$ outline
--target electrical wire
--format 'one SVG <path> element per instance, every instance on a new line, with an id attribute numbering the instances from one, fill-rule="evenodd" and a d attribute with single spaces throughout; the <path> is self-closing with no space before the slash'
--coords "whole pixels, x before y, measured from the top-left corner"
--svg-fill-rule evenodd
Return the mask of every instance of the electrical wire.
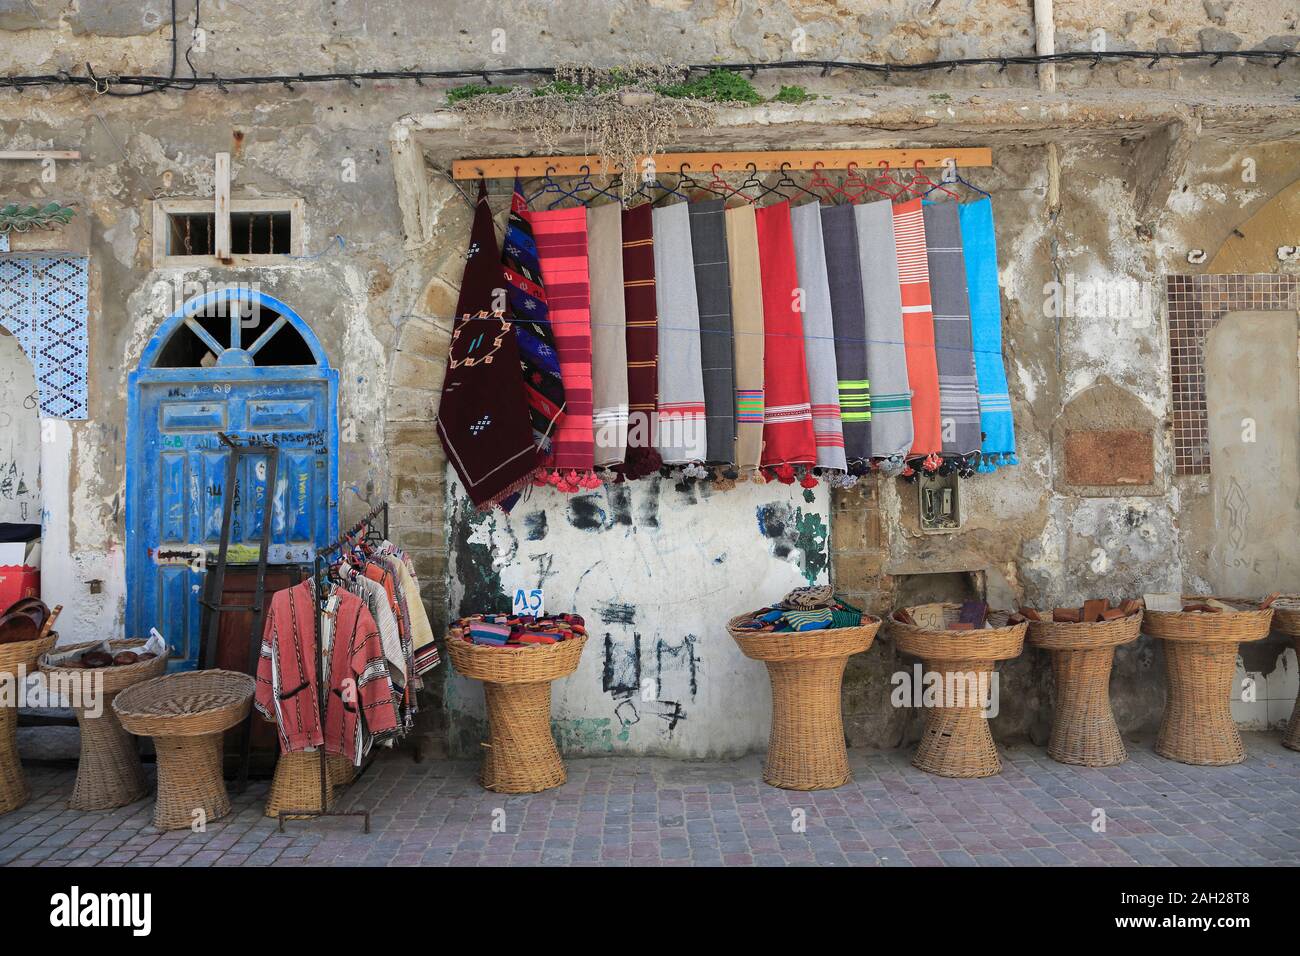
<path id="1" fill-rule="evenodd" d="M 171 75 L 98 74 L 88 62 L 86 76 L 62 71 L 50 74 L 0 76 L 0 90 L 58 86 L 92 86 L 98 94 L 126 97 L 171 90 L 182 91 L 215 87 L 224 92 L 236 86 L 282 85 L 291 90 L 294 84 L 346 82 L 359 87 L 362 81 L 433 80 L 480 78 L 488 85 L 493 77 L 554 77 L 558 71 L 553 67 L 488 67 L 477 69 L 435 70 L 385 70 L 232 76 L 198 75 L 187 51 L 186 58 L 194 75 L 179 82 L 176 76 L 177 49 L 175 4 L 173 0 L 173 51 Z M 707 73 L 719 69 L 756 75 L 759 71 L 782 70 L 820 70 L 824 75 L 834 68 L 885 76 L 996 65 L 1001 73 L 1011 66 L 1088 63 L 1092 68 L 1104 62 L 1145 62 L 1150 69 L 1164 61 L 1178 62 L 1210 60 L 1213 67 L 1228 59 L 1280 67 L 1284 62 L 1300 60 L 1300 51 L 1237 50 L 1233 51 L 1139 51 L 1069 52 L 1040 55 L 1014 55 L 938 60 L 914 63 L 891 63 L 833 60 L 803 60 L 756 63 L 694 64 L 683 68 L 688 73 Z M 118 86 L 141 87 L 133 92 L 117 91 Z"/>

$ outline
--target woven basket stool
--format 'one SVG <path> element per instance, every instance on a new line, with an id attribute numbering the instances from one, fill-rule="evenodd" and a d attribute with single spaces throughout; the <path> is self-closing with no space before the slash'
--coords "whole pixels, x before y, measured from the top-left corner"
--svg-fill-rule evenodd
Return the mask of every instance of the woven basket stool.
<path id="1" fill-rule="evenodd" d="M 1017 657 L 1022 651 L 1027 624 L 1006 625 L 1007 612 L 993 611 L 988 618 L 1001 626 L 976 630 L 934 630 L 907 624 L 890 616 L 889 630 L 899 650 L 921 659 L 926 669 L 938 675 L 943 680 L 943 687 L 960 686 L 966 694 L 971 675 L 980 683 L 991 680 L 996 662 Z M 981 702 L 965 700 L 960 705 L 946 700 L 941 705 L 927 708 L 924 729 L 913 762 L 917 768 L 940 776 L 964 778 L 986 777 L 1001 773 L 1001 761 L 992 737 Z M 944 603 L 945 624 L 953 624 L 959 619 L 960 605 Z"/>
<path id="2" fill-rule="evenodd" d="M 496 647 L 475 645 L 453 636 L 445 642 L 453 667 L 463 676 L 483 682 L 489 726 L 489 741 L 483 745 L 487 750 L 480 774 L 481 784 L 488 790 L 510 793 L 533 793 L 562 785 L 568 778 L 550 727 L 551 681 L 574 673 L 587 638 L 583 635 L 553 644 Z"/>
<path id="3" fill-rule="evenodd" d="M 1056 699 L 1048 755 L 1059 762 L 1086 767 L 1106 767 L 1126 762 L 1128 755 L 1115 722 L 1109 698 L 1109 683 L 1116 647 L 1133 642 L 1139 637 L 1142 615 L 1136 611 L 1120 619 L 1087 623 L 1060 623 L 1048 621 L 1029 621 L 1026 640 L 1030 645 L 1049 651 L 1056 688 Z"/>
<path id="4" fill-rule="evenodd" d="M 1242 609 L 1235 613 L 1178 612 L 1144 611 L 1143 630 L 1164 640 L 1168 697 L 1155 749 L 1159 755 L 1187 764 L 1217 766 L 1241 763 L 1247 756 L 1230 707 L 1239 642 L 1262 640 L 1269 632 L 1273 609 L 1259 609 L 1259 602 L 1242 599 L 1220 598 L 1216 599 Z M 1194 601 L 1206 598 L 1185 598 Z"/>
<path id="5" fill-rule="evenodd" d="M 727 630 L 746 656 L 766 663 L 772 692 L 772 717 L 763 780 L 771 786 L 789 790 L 806 791 L 838 788 L 851 780 L 842 719 L 841 680 L 850 656 L 869 649 L 882 621 L 864 614 L 865 625 L 805 632 L 756 632 L 736 627 L 746 616 L 731 619 Z"/>
<path id="6" fill-rule="evenodd" d="M 326 753 L 326 806 L 321 808 L 320 757 L 319 752 L 293 752 L 279 754 L 264 812 L 266 817 L 277 818 L 286 810 L 301 810 L 324 811 L 333 807 L 335 789 L 350 783 L 354 774 L 354 768 L 345 756 Z M 291 814 L 285 819 L 301 819 Z"/>
<path id="7" fill-rule="evenodd" d="M 148 784 L 139 758 L 136 740 L 124 730 L 111 705 L 118 694 L 135 684 L 161 675 L 166 670 L 166 654 L 130 665 L 101 668 L 69 668 L 40 662 L 40 669 L 51 682 L 74 682 L 66 686 L 83 687 L 82 695 L 74 695 L 72 702 L 80 729 L 80 753 L 76 783 L 68 803 L 70 809 L 87 811 L 113 809 L 135 802 L 148 794 Z M 124 640 L 109 642 L 113 654 L 143 648 L 144 640 Z M 57 649 L 61 653 L 92 648 L 103 642 L 88 642 Z M 85 698 L 85 692 L 95 693 L 95 698 Z M 92 683 L 80 684 L 88 678 Z"/>
<path id="8" fill-rule="evenodd" d="M 254 677 L 224 669 L 174 673 L 139 683 L 119 694 L 112 706 L 123 727 L 131 734 L 153 737 L 157 755 L 158 789 L 153 823 L 160 829 L 191 828 L 200 810 L 206 823 L 229 814 L 231 806 L 222 775 L 223 733 L 247 718 L 255 688 Z"/>
<path id="9" fill-rule="evenodd" d="M 1274 612 L 1272 625 L 1278 632 L 1289 636 L 1292 640 L 1299 661 L 1300 659 L 1300 595 L 1285 595 L 1275 600 L 1272 606 Z M 1282 744 L 1289 749 L 1300 751 L 1300 693 L 1299 695 L 1287 728 L 1282 739 Z"/>
<path id="10" fill-rule="evenodd" d="M 17 746 L 17 708 L 0 704 L 0 816 L 22 807 L 30 798 L 30 791 L 21 767 Z M 52 631 L 43 638 L 29 641 L 0 644 L 0 679 L 16 682 L 21 674 L 35 673 L 37 659 L 57 643 L 58 633 Z"/>

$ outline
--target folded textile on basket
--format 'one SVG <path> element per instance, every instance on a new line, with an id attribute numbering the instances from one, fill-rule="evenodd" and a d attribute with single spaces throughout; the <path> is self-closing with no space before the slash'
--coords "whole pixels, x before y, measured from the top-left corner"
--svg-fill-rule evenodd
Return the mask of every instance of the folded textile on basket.
<path id="1" fill-rule="evenodd" d="M 536 617 L 501 614 L 478 614 L 459 619 L 449 629 L 449 639 L 456 638 L 471 643 L 489 646 L 511 646 L 551 644 L 586 635 L 584 618 L 575 614 L 564 614 Z"/>
<path id="2" fill-rule="evenodd" d="M 759 609 L 733 624 L 736 629 L 758 632 L 788 633 L 860 626 L 862 617 L 861 610 L 840 599 L 833 597 L 830 586 L 795 589 L 780 605 Z M 821 591 L 826 593 L 824 603 L 800 607 L 790 606 L 788 600 L 793 595 L 799 600 L 811 600 L 822 601 Z"/>
<path id="3" fill-rule="evenodd" d="M 783 599 L 778 606 L 789 609 L 816 609 L 830 606 L 835 601 L 832 587 L 827 585 L 796 588 L 788 593 Z"/>

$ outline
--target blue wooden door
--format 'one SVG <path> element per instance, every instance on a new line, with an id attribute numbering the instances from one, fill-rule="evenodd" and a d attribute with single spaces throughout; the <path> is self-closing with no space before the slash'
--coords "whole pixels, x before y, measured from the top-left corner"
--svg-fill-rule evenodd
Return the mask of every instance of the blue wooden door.
<path id="1" fill-rule="evenodd" d="M 337 537 L 337 371 L 329 368 L 311 331 L 281 302 L 248 290 L 230 289 L 193 301 L 161 326 L 129 380 L 127 487 L 127 634 L 144 636 L 154 626 L 168 639 L 176 669 L 192 669 L 198 664 L 204 565 L 216 556 L 226 495 L 234 495 L 229 563 L 256 562 L 267 496 L 272 497 L 270 563 L 310 562 L 316 549 Z M 275 489 L 268 487 L 265 455 L 243 457 L 233 490 L 226 487 L 227 451 L 217 434 L 268 441 L 280 451 Z M 256 306 L 255 321 L 240 303 Z"/>

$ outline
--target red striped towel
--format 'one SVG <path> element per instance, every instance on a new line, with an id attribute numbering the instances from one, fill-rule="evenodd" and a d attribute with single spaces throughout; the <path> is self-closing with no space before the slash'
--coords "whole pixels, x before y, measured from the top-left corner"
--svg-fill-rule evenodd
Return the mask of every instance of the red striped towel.
<path id="1" fill-rule="evenodd" d="M 798 279 L 789 204 L 783 202 L 757 209 L 755 213 L 763 300 L 765 393 L 763 465 L 796 464 L 815 464 L 816 457 L 801 315 L 797 308 Z"/>
<path id="2" fill-rule="evenodd" d="M 565 471 L 592 472 L 594 459 L 594 438 L 592 414 L 592 363 L 590 300 L 587 248 L 586 207 L 571 208 L 527 213 L 535 235 L 541 272 L 548 299 L 550 321 L 554 331 L 566 401 L 566 411 L 553 440 L 550 456 L 544 460 L 547 467 Z"/>
<path id="3" fill-rule="evenodd" d="M 912 391 L 911 404 L 914 432 L 910 455 L 924 455 L 940 452 L 942 447 L 938 374 L 935 347 L 935 337 L 925 233 L 921 200 L 917 199 L 893 205 L 894 235 L 899 274 L 908 382 Z"/>

